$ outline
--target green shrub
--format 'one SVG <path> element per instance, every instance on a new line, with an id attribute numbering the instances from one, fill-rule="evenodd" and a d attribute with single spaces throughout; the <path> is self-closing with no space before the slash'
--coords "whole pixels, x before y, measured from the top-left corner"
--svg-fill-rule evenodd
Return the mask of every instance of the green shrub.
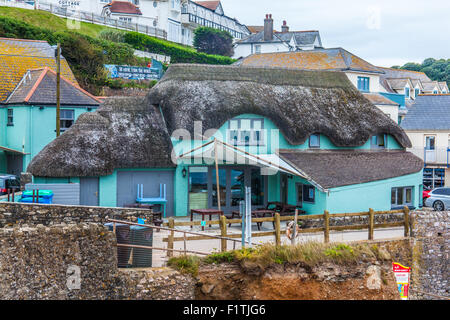
<path id="1" fill-rule="evenodd" d="M 226 262 L 233 262 L 235 259 L 235 255 L 233 251 L 226 251 L 228 252 L 218 253 L 214 253 L 208 256 L 204 259 L 204 262 L 208 264 L 218 264 Z"/>
<path id="2" fill-rule="evenodd" d="M 123 43 L 124 41 L 124 32 L 122 31 L 111 29 L 105 29 L 99 32 L 99 38 L 105 40 L 119 43 Z"/>
<path id="3" fill-rule="evenodd" d="M 233 63 L 236 61 L 228 57 L 216 55 L 209 55 L 204 53 L 200 53 L 193 49 L 179 45 L 169 43 L 166 41 L 135 32 L 126 32 L 124 39 L 125 43 L 129 44 L 134 48 L 140 50 L 170 56 L 171 58 L 171 63 L 198 63 L 207 64 L 228 65 Z"/>
<path id="4" fill-rule="evenodd" d="M 195 277 L 198 275 L 198 270 L 201 259 L 202 258 L 200 258 L 196 256 L 190 256 L 184 255 L 182 256 L 174 257 L 170 258 L 167 262 L 168 266 L 172 267 L 178 270 L 183 273 L 190 274 Z"/>

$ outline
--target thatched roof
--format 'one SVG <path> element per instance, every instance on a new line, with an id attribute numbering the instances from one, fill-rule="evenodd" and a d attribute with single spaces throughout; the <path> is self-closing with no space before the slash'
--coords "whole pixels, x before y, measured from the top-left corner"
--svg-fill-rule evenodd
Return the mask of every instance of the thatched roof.
<path id="1" fill-rule="evenodd" d="M 327 189 L 343 186 L 372 182 L 401 176 L 416 173 L 423 169 L 423 161 L 412 153 L 401 150 L 381 151 L 355 150 L 280 150 L 279 154 L 281 158 L 304 173 L 322 188 Z"/>
<path id="2" fill-rule="evenodd" d="M 114 97 L 106 100 L 97 111 L 82 114 L 71 128 L 49 144 L 33 159 L 27 170 L 36 176 L 53 177 L 84 176 L 102 176 L 111 174 L 115 168 L 174 167 L 170 157 L 172 149 L 170 138 L 167 132 L 162 118 L 159 112 L 149 104 L 146 98 L 138 97 Z"/>
<path id="3" fill-rule="evenodd" d="M 170 67 L 163 78 L 149 93 L 149 102 L 162 108 L 169 133 L 182 127 L 194 135 L 194 121 L 202 121 L 203 129 L 219 128 L 229 119 L 242 114 L 257 114 L 271 119 L 284 135 L 288 142 L 294 145 L 303 144 L 312 133 L 323 133 L 337 146 L 348 147 L 362 146 L 373 135 L 384 133 L 392 134 L 402 147 L 412 147 L 409 139 L 400 127 L 376 108 L 353 86 L 344 73 L 324 71 L 309 71 L 290 69 L 177 64 Z"/>

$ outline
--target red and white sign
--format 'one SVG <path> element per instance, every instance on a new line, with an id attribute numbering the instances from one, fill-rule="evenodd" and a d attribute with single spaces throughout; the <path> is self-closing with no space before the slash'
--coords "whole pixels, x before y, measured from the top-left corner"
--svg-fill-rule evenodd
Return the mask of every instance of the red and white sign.
<path id="1" fill-rule="evenodd" d="M 396 280 L 398 289 L 402 300 L 407 300 L 408 298 L 409 282 L 409 276 L 411 271 L 411 267 L 406 267 L 398 263 L 393 262 L 393 270 Z"/>

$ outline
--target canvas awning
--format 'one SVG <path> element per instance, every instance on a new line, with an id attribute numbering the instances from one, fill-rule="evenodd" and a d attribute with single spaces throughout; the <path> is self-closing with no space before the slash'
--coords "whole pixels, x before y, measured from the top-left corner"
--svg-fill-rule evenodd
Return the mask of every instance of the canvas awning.
<path id="1" fill-rule="evenodd" d="M 17 154 L 23 155 L 27 155 L 29 153 L 27 153 L 13 149 L 2 146 L 0 146 L 0 150 L 2 150 L 6 152 Z"/>
<path id="2" fill-rule="evenodd" d="M 196 160 L 200 159 L 205 163 L 210 165 L 215 164 L 216 158 L 218 163 L 223 164 L 251 165 L 261 167 L 263 175 L 273 175 L 280 171 L 289 174 L 302 177 L 307 179 L 307 177 L 299 171 L 282 159 L 276 154 L 252 154 L 238 147 L 230 145 L 219 140 L 213 140 L 205 144 L 182 154 L 179 158 L 182 159 L 191 159 Z M 214 151 L 217 150 L 217 159 Z"/>

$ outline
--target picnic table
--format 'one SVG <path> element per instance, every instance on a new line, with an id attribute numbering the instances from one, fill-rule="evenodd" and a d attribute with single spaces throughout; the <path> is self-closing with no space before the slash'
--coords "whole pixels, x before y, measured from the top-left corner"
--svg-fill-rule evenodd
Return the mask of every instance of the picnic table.
<path id="1" fill-rule="evenodd" d="M 263 218 L 267 216 L 265 215 L 268 215 L 272 217 L 274 216 L 275 212 L 274 210 L 263 209 L 259 209 L 257 210 L 253 210 L 251 213 L 253 218 Z M 232 214 L 230 218 L 233 219 L 237 216 L 239 218 L 241 218 L 240 213 L 239 211 L 232 211 Z M 261 229 L 262 222 L 257 222 L 257 227 L 259 232 Z M 231 226 L 231 223 L 228 225 Z"/>
<path id="2" fill-rule="evenodd" d="M 290 214 L 294 214 L 296 209 L 297 209 L 299 214 L 304 214 L 307 212 L 294 205 L 292 205 L 281 202 L 273 201 L 275 202 L 268 202 L 267 207 L 262 209 L 272 210 L 280 213 L 281 216 L 290 215 Z M 275 208 L 271 209 L 270 208 L 270 207 L 274 207 Z"/>
<path id="3" fill-rule="evenodd" d="M 192 222 L 193 220 L 193 215 L 196 214 L 201 214 L 202 216 L 202 221 L 205 221 L 205 215 L 209 215 L 209 219 L 211 222 L 212 218 L 211 219 L 212 215 L 219 215 L 219 216 L 224 214 L 222 210 L 214 209 L 191 209 L 190 221 Z M 202 231 L 204 231 L 204 226 L 202 226 Z M 208 226 L 211 227 L 211 225 Z M 192 229 L 192 224 L 191 227 Z"/>

